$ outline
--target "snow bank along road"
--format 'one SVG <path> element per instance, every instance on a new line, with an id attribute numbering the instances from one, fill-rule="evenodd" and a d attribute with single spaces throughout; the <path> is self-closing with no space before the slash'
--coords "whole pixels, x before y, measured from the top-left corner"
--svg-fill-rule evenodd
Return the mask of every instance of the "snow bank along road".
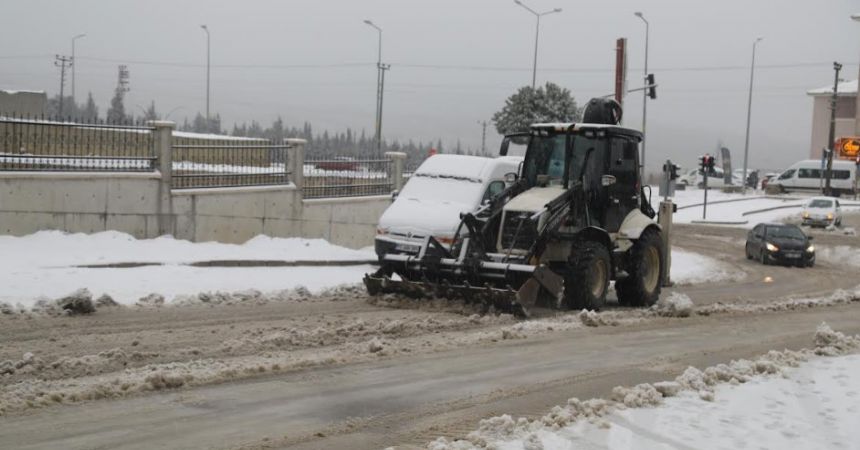
<path id="1" fill-rule="evenodd" d="M 401 298 L 370 303 L 360 290 L 341 290 L 313 296 L 300 292 L 276 300 L 248 293 L 231 305 L 197 304 L 189 306 L 134 308 L 101 308 L 93 315 L 62 317 L 0 314 L 0 448 L 280 448 L 378 448 L 390 445 L 422 446 L 439 436 L 458 437 L 476 428 L 480 419 L 505 413 L 515 416 L 539 416 L 571 397 L 607 397 L 613 387 L 675 378 L 689 365 L 704 367 L 739 357 L 751 357 L 773 349 L 809 347 L 810 331 L 826 320 L 834 329 L 853 334 L 860 332 L 860 293 L 855 292 L 857 268 L 822 260 L 813 270 L 757 266 L 742 257 L 743 230 L 679 225 L 676 245 L 714 257 L 746 273 L 743 280 L 675 287 L 672 291 L 688 295 L 697 306 L 690 317 L 667 317 L 641 310 L 614 309 L 598 314 L 564 313 L 522 323 L 505 316 L 477 317 L 448 306 L 431 304 L 419 310 Z M 815 244 L 859 248 L 856 237 L 828 235 Z M 825 306 L 802 300 L 820 297 Z M 839 288 L 851 290 L 830 297 Z"/>

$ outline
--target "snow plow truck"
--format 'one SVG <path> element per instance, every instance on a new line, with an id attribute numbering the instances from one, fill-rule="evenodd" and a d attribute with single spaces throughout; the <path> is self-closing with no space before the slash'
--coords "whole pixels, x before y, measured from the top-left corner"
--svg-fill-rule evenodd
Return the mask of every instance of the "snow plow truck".
<path id="1" fill-rule="evenodd" d="M 611 279 L 615 281 L 615 288 L 620 304 L 631 306 L 651 306 L 658 300 L 665 271 L 661 229 L 654 220 L 655 214 L 641 179 L 638 146 L 643 137 L 641 132 L 619 126 L 621 108 L 613 99 L 592 99 L 586 107 L 582 123 L 548 123 L 532 125 L 528 132 L 505 136 L 500 153 L 504 156 L 510 142 L 527 142 L 526 154 L 519 173 L 508 173 L 509 187 L 489 200 L 477 212 L 460 214 L 461 221 L 452 243 L 446 247 L 431 236 L 426 236 L 418 254 L 384 254 L 379 270 L 363 277 L 369 295 L 400 294 L 415 298 L 450 298 L 480 305 L 485 313 L 492 310 L 528 317 L 537 308 L 570 309 L 599 309 L 604 306 Z"/>

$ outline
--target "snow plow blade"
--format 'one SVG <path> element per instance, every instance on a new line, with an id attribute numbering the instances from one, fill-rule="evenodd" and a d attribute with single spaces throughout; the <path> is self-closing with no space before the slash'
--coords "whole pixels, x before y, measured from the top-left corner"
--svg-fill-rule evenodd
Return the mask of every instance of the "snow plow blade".
<path id="1" fill-rule="evenodd" d="M 554 308 L 563 288 L 562 278 L 545 267 L 519 264 L 511 264 L 488 261 L 466 263 L 461 260 L 447 259 L 435 259 L 428 261 L 418 257 L 403 255 L 386 255 L 380 268 L 375 274 L 366 274 L 363 281 L 370 295 L 396 294 L 416 299 L 429 298 L 441 298 L 459 300 L 480 306 L 485 314 L 490 311 L 512 314 L 522 318 L 529 318 L 532 309 L 542 302 L 549 302 Z M 402 279 L 396 280 L 391 277 L 395 273 Z"/>

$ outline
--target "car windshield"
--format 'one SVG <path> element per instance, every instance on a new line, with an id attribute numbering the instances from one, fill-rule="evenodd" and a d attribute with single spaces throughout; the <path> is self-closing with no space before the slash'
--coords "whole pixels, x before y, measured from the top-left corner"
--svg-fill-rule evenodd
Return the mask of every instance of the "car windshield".
<path id="1" fill-rule="evenodd" d="M 561 184 L 564 173 L 566 134 L 553 134 L 551 135 L 536 135 L 531 138 L 528 148 L 523 173 L 528 185 L 532 186 L 536 185 L 538 175 L 547 175 L 551 184 Z M 603 160 L 599 153 L 604 149 L 597 139 L 593 139 L 582 136 L 571 136 L 573 143 L 573 154 L 570 163 L 570 180 L 578 180 L 582 174 L 585 156 L 589 149 L 594 149 L 589 159 L 589 167 Z"/>
<path id="2" fill-rule="evenodd" d="M 400 197 L 422 201 L 444 203 L 463 203 L 469 205 L 475 205 L 483 193 L 483 185 L 479 180 L 441 175 L 415 174 L 409 180 L 403 188 Z"/>
<path id="3" fill-rule="evenodd" d="M 812 208 L 831 208 L 833 204 L 831 200 L 823 199 L 813 199 L 808 203 L 807 207 Z"/>
<path id="4" fill-rule="evenodd" d="M 800 229 L 794 226 L 767 226 L 765 234 L 766 238 L 781 239 L 806 240 L 806 237 Z"/>

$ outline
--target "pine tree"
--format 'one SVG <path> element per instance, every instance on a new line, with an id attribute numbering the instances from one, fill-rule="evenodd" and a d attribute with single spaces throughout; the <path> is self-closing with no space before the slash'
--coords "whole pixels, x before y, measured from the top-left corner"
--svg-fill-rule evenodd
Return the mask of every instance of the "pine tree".
<path id="1" fill-rule="evenodd" d="M 98 120 L 98 109 L 95 103 L 91 92 L 89 92 L 86 103 L 81 115 L 81 118 L 85 120 L 94 122 Z"/>
<path id="2" fill-rule="evenodd" d="M 149 121 L 158 120 L 158 115 L 155 109 L 154 101 L 151 101 L 151 102 L 150 106 L 146 109 L 145 113 L 144 118 L 145 121 Z"/>

